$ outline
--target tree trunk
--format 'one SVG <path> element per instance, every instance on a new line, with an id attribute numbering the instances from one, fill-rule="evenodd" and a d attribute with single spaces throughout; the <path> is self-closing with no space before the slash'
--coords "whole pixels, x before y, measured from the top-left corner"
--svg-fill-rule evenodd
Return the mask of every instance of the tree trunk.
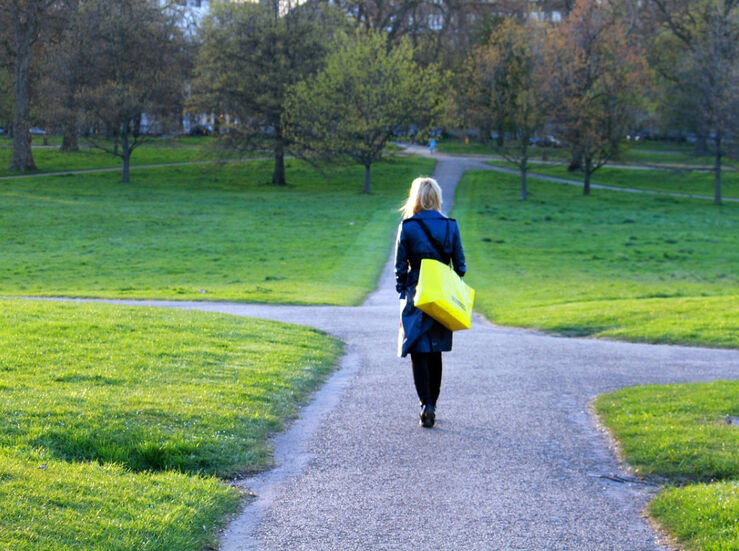
<path id="1" fill-rule="evenodd" d="M 128 133 L 126 128 L 122 134 L 121 139 L 121 154 L 123 162 L 122 175 L 122 183 L 130 183 L 130 162 L 131 152 L 129 148 L 129 140 Z"/>
<path id="2" fill-rule="evenodd" d="M 693 151 L 694 155 L 699 156 L 707 156 L 709 153 L 708 142 L 708 138 L 706 134 L 702 132 L 703 133 L 698 134 Z"/>
<path id="3" fill-rule="evenodd" d="M 284 144 L 279 139 L 276 143 L 274 150 L 275 160 L 272 184 L 276 186 L 285 186 L 286 182 L 284 156 Z"/>
<path id="4" fill-rule="evenodd" d="M 500 123 L 497 127 L 497 136 L 496 141 L 497 147 L 502 148 L 505 144 L 504 130 L 504 126 Z"/>
<path id="5" fill-rule="evenodd" d="M 34 34 L 34 23 L 29 16 L 23 17 L 17 13 L 13 22 L 15 58 L 14 63 L 14 82 L 15 102 L 13 116 L 13 153 L 11 165 L 12 170 L 26 171 L 36 169 L 31 148 L 31 137 L 29 133 L 30 123 L 30 104 L 31 88 L 30 65 L 32 53 L 32 45 L 35 38 Z"/>
<path id="6" fill-rule="evenodd" d="M 527 168 L 521 170 L 521 200 L 526 200 L 527 198 Z"/>
<path id="7" fill-rule="evenodd" d="M 572 157 L 570 163 L 568 167 L 568 171 L 571 172 L 577 171 L 582 169 L 583 165 L 583 154 L 581 148 L 577 148 L 572 151 Z"/>
<path id="8" fill-rule="evenodd" d="M 479 129 L 480 139 L 481 143 L 485 145 L 489 144 L 490 138 L 490 128 L 488 127 L 482 127 Z"/>
<path id="9" fill-rule="evenodd" d="M 715 146 L 715 156 L 714 177 L 715 181 L 714 198 L 714 202 L 716 205 L 720 205 L 722 201 L 721 182 L 722 157 L 721 142 L 721 133 L 717 131 Z"/>
<path id="10" fill-rule="evenodd" d="M 521 177 L 521 200 L 527 200 L 527 180 L 528 164 L 527 145 L 524 144 L 523 153 L 520 165 Z"/>
<path id="11" fill-rule="evenodd" d="M 589 196 L 590 194 L 590 180 L 592 172 L 592 161 L 590 157 L 585 157 L 584 176 L 584 195 Z"/>
<path id="12" fill-rule="evenodd" d="M 142 113 L 139 113 L 135 118 L 134 120 L 133 133 L 134 136 L 139 136 L 141 132 L 142 117 Z"/>
<path id="13" fill-rule="evenodd" d="M 79 148 L 77 134 L 76 123 L 72 122 L 71 124 L 68 123 L 64 124 L 63 131 L 63 136 L 61 146 L 61 151 L 79 151 Z"/>
<path id="14" fill-rule="evenodd" d="M 365 164 L 365 169 L 364 182 L 363 193 L 367 194 L 371 194 L 371 172 L 370 174 L 371 164 Z"/>

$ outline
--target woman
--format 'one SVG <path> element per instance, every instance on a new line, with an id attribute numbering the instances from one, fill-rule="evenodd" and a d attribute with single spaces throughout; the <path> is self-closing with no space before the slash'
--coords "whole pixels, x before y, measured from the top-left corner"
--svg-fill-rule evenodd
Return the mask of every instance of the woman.
<path id="1" fill-rule="evenodd" d="M 414 306 L 414 297 L 422 258 L 431 258 L 447 264 L 451 261 L 457 274 L 463 276 L 466 269 L 459 228 L 455 220 L 441 214 L 442 192 L 437 182 L 431 178 L 422 178 L 413 180 L 408 198 L 401 210 L 403 219 L 398 232 L 395 263 L 396 288 L 402 301 L 399 341 L 399 356 L 404 357 L 410 352 L 415 386 L 421 403 L 420 424 L 428 429 L 435 424 L 435 409 L 440 390 L 442 374 L 442 362 L 441 353 L 452 349 L 452 332 Z"/>

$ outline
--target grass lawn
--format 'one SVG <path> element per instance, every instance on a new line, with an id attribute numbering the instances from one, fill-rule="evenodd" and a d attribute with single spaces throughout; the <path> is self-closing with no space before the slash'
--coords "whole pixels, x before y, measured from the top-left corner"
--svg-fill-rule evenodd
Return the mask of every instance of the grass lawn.
<path id="1" fill-rule="evenodd" d="M 739 347 L 739 209 L 732 204 L 716 208 L 710 202 L 598 190 L 592 196 L 584 197 L 579 188 L 532 180 L 530 200 L 520 202 L 518 176 L 487 172 L 467 172 L 460 185 L 454 214 L 460 221 L 468 262 L 470 284 L 477 289 L 476 308 L 498 324 L 534 328 L 575 336 L 588 335 L 638 341 Z"/>
<path id="2" fill-rule="evenodd" d="M 696 156 L 692 153 L 693 145 L 661 142 L 625 142 L 621 143 L 619 152 L 612 162 L 619 163 L 654 165 L 667 164 L 713 166 L 715 159 L 711 156 Z M 442 153 L 458 155 L 479 155 L 500 156 L 494 141 L 484 144 L 474 138 L 466 145 L 463 140 L 455 138 L 445 138 L 437 141 L 437 150 Z M 562 147 L 543 147 L 533 146 L 530 151 L 532 160 L 548 160 L 562 162 L 569 162 L 571 155 L 569 149 Z M 726 167 L 738 168 L 739 164 L 736 160 L 724 156 L 723 162 Z"/>
<path id="3" fill-rule="evenodd" d="M 649 164 L 677 164 L 713 166 L 715 161 L 714 157 L 710 155 L 704 156 L 696 156 L 693 152 L 695 147 L 691 144 L 681 144 L 669 142 L 646 141 L 637 143 L 633 142 L 626 142 L 622 144 L 618 158 L 615 162 L 625 162 Z M 722 161 L 725 166 L 735 168 L 739 165 L 738 161 L 725 156 Z"/>
<path id="4" fill-rule="evenodd" d="M 224 153 L 213 148 L 214 141 L 210 138 L 184 137 L 168 139 L 155 138 L 136 149 L 131 158 L 131 165 L 156 164 L 218 159 L 223 157 Z M 33 148 L 33 156 L 39 172 L 49 172 L 122 167 L 121 159 L 101 150 L 87 147 L 81 137 L 80 142 L 80 152 L 63 152 L 56 148 Z M 12 149 L 10 140 L 0 140 L 0 144 L 5 143 L 5 147 L 0 145 L 0 177 L 19 173 L 8 169 L 12 158 Z M 227 156 L 231 158 L 238 158 L 242 154 L 234 153 Z M 50 140 L 50 143 L 58 143 L 60 139 Z M 36 137 L 34 145 L 40 141 Z"/>
<path id="5" fill-rule="evenodd" d="M 120 184 L 118 174 L 106 173 L 0 181 L 0 233 L 3 237 L 3 248 L 0 252 L 0 295 L 35 295 L 222 300 L 295 303 L 358 304 L 373 287 L 392 246 L 392 236 L 399 218 L 397 210 L 412 178 L 433 171 L 433 160 L 398 157 L 373 166 L 373 195 L 362 195 L 363 167 L 333 166 L 323 174 L 295 160 L 287 160 L 288 187 L 278 188 L 265 184 L 271 180 L 272 162 L 161 168 L 133 171 L 131 184 Z"/>
<path id="6" fill-rule="evenodd" d="M 698 172 L 687 170 L 645 170 L 614 168 L 606 166 L 594 172 L 590 183 L 618 187 L 623 187 L 655 191 L 702 195 L 713 197 L 714 191 L 714 174 L 709 172 Z M 582 173 L 568 171 L 566 166 L 553 164 L 544 164 L 539 163 L 531 165 L 529 177 L 534 179 L 537 174 L 578 181 L 583 181 Z M 724 172 L 722 176 L 722 197 L 739 198 L 739 172 Z M 492 161 L 491 164 L 508 168 L 516 168 L 512 164 L 500 161 Z M 590 193 L 598 193 L 597 189 Z"/>
<path id="7" fill-rule="evenodd" d="M 214 531 L 239 504 L 240 494 L 217 478 L 264 468 L 270 461 L 267 437 L 282 427 L 283 420 L 296 414 L 298 403 L 328 375 L 341 351 L 340 342 L 309 328 L 208 313 L 89 304 L 50 303 L 0 299 L 0 315 L 5 321 L 0 330 L 0 410 L 0 502 L 0 549 L 59 549 L 198 550 L 213 542 Z"/>
<path id="8" fill-rule="evenodd" d="M 648 506 L 649 513 L 687 549 L 706 551 L 738 549 L 739 542 L 739 428 L 724 421 L 727 416 L 739 417 L 739 381 L 721 381 L 704 384 L 651 386 L 629 388 L 598 397 L 595 409 L 619 442 L 624 458 L 642 476 L 656 476 L 668 482 L 669 486 Z"/>

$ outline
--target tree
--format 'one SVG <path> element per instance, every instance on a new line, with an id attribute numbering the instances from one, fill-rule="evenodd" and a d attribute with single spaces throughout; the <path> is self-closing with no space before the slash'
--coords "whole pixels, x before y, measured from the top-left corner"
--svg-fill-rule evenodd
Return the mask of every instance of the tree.
<path id="1" fill-rule="evenodd" d="M 45 38 L 46 45 L 41 55 L 42 73 L 36 93 L 38 97 L 36 102 L 42 113 L 46 126 L 62 133 L 61 151 L 77 151 L 80 107 L 79 93 L 88 76 L 89 60 L 95 53 L 83 50 L 84 38 L 87 31 L 88 22 L 81 17 L 80 6 L 85 0 L 68 0 L 65 9 Z"/>
<path id="2" fill-rule="evenodd" d="M 530 139 L 543 127 L 545 116 L 541 80 L 539 41 L 536 27 L 523 25 L 511 19 L 506 19 L 493 30 L 487 44 L 476 49 L 466 63 L 466 82 L 461 91 L 463 99 L 461 103 L 469 109 L 471 117 L 478 121 L 485 121 L 496 124 L 500 138 L 506 134 L 511 138 L 504 142 L 500 140 L 498 150 L 507 159 L 517 165 L 521 173 L 521 197 L 524 201 L 527 196 L 527 179 Z"/>
<path id="3" fill-rule="evenodd" d="M 551 27 L 547 35 L 544 71 L 549 77 L 546 88 L 559 134 L 571 149 L 573 159 L 582 160 L 581 168 L 584 174 L 584 195 L 590 194 L 590 180 L 593 172 L 608 162 L 616 152 L 620 141 L 627 131 L 635 106 L 639 103 L 647 72 L 647 66 L 640 48 L 627 40 L 624 29 L 605 4 L 592 0 L 578 0 L 563 24 Z"/>
<path id="4" fill-rule="evenodd" d="M 473 50 L 466 60 L 459 74 L 459 79 L 462 84 L 456 88 L 457 95 L 456 100 L 462 116 L 466 122 L 479 130 L 482 143 L 487 143 L 492 130 L 496 130 L 498 147 L 503 147 L 505 140 L 504 120 L 502 95 L 496 93 L 506 87 L 506 78 L 504 64 L 492 61 L 490 52 L 498 49 L 499 28 L 507 20 L 500 18 L 489 21 L 490 28 L 484 31 L 486 35 L 482 44 Z"/>
<path id="5" fill-rule="evenodd" d="M 721 204 L 721 184 L 722 162 L 725 143 L 736 137 L 739 126 L 739 99 L 736 92 L 739 86 L 739 0 L 705 0 L 687 2 L 680 0 L 652 0 L 652 5 L 668 36 L 661 37 L 663 42 L 671 45 L 678 61 L 663 71 L 670 76 L 675 84 L 671 89 L 674 93 L 669 100 L 673 106 L 682 106 L 695 119 L 700 135 L 713 137 L 714 171 L 714 203 Z"/>
<path id="6" fill-rule="evenodd" d="M 413 60 L 413 49 L 408 39 L 400 40 L 396 46 L 389 47 L 387 36 L 381 31 L 358 32 L 339 37 L 327 59 L 326 68 L 314 76 L 295 85 L 289 92 L 283 121 L 288 134 L 304 152 L 326 158 L 347 156 L 365 167 L 364 192 L 371 193 L 371 165 L 382 158 L 383 151 L 396 129 L 416 125 L 422 130 L 430 126 L 443 109 L 442 80 L 434 65 L 423 69 Z"/>
<path id="7" fill-rule="evenodd" d="M 52 10 L 58 8 L 62 3 L 56 0 L 4 0 L 0 5 L 0 28 L 6 27 L 4 45 L 11 59 L 14 103 L 12 126 L 13 142 L 13 153 L 10 169 L 22 171 L 34 170 L 36 166 L 32 156 L 30 129 L 32 83 L 31 66 L 34 44 L 38 41 L 45 19 Z"/>
<path id="8" fill-rule="evenodd" d="M 13 106 L 12 81 L 9 71 L 0 64 L 0 125 L 6 132 L 10 129 L 8 124 L 12 117 Z"/>
<path id="9" fill-rule="evenodd" d="M 328 5 L 305 4 L 294 8 L 283 15 L 272 5 L 257 3 L 222 3 L 213 5 L 211 12 L 203 23 L 201 35 L 202 45 L 196 63 L 193 95 L 189 102 L 190 109 L 223 114 L 220 131 L 226 135 L 226 145 L 249 150 L 268 147 L 273 150 L 275 163 L 272 181 L 274 185 L 286 185 L 284 157 L 291 143 L 283 129 L 282 119 L 286 89 L 320 68 L 325 57 L 332 29 L 346 24 L 346 17 L 337 13 Z"/>
<path id="10" fill-rule="evenodd" d="M 89 61 L 86 80 L 78 94 L 88 127 L 102 127 L 115 141 L 113 145 L 98 136 L 90 137 L 92 145 L 122 158 L 122 182 L 128 182 L 131 155 L 146 139 L 140 128 L 144 116 L 149 121 L 165 121 L 169 118 L 179 119 L 178 107 L 182 104 L 184 89 L 183 73 L 184 45 L 181 31 L 177 24 L 177 13 L 155 0 L 121 0 L 115 3 L 113 9 L 107 0 L 86 0 L 80 8 L 80 15 L 87 24 L 82 45 L 83 50 L 94 54 Z"/>

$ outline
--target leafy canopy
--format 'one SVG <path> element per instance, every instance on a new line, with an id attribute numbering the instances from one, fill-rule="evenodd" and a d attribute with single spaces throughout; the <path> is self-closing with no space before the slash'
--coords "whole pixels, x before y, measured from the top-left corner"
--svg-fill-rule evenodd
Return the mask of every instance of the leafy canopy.
<path id="1" fill-rule="evenodd" d="M 415 126 L 422 130 L 428 128 L 440 114 L 443 102 L 443 79 L 435 66 L 421 67 L 413 60 L 414 50 L 409 40 L 403 39 L 390 48 L 386 35 L 378 30 L 340 35 L 327 59 L 325 69 L 292 87 L 288 95 L 283 120 L 287 134 L 305 153 L 324 158 L 347 156 L 365 167 L 365 192 L 370 193 L 369 172 L 371 164 L 381 159 L 387 143 L 397 129 Z"/>

